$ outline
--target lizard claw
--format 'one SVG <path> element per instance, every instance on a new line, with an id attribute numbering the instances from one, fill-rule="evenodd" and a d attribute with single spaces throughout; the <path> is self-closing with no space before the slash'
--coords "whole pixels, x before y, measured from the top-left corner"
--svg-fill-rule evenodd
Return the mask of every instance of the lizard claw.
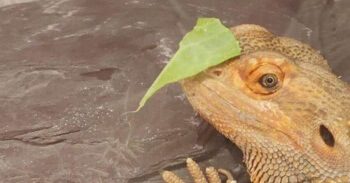
<path id="1" fill-rule="evenodd" d="M 194 181 L 194 183 L 221 183 L 221 179 L 219 175 L 220 174 L 224 174 L 227 178 L 227 179 L 226 183 L 236 183 L 236 182 L 233 178 L 233 177 L 229 171 L 222 169 L 218 169 L 218 170 L 213 167 L 207 167 L 205 171 L 205 176 L 204 174 L 201 170 L 198 164 L 190 158 L 187 158 L 186 162 L 187 166 L 187 168 L 191 176 Z M 163 171 L 162 176 L 163 180 L 167 183 L 184 183 L 184 181 L 179 177 L 175 174 L 169 171 Z"/>

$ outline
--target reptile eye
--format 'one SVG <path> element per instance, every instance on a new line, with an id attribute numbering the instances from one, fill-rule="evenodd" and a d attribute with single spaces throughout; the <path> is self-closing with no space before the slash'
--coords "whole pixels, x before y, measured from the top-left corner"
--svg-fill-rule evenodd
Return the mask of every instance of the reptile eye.
<path id="1" fill-rule="evenodd" d="M 248 69 L 247 70 L 247 74 L 246 83 L 249 89 L 253 91 L 256 94 L 264 95 L 266 96 L 272 94 L 276 92 L 282 87 L 284 78 L 284 73 L 280 67 L 276 65 L 272 64 L 268 64 L 264 63 L 266 64 L 259 65 L 252 67 L 252 70 Z"/>
<path id="2" fill-rule="evenodd" d="M 323 125 L 321 125 L 319 130 L 320 132 L 320 134 L 322 138 L 325 143 L 326 144 L 331 147 L 334 147 L 335 143 L 335 140 L 333 134 Z"/>
<path id="3" fill-rule="evenodd" d="M 260 77 L 259 82 L 262 87 L 270 89 L 276 87 L 278 83 L 278 78 L 275 74 L 267 73 L 269 74 L 265 74 Z"/>

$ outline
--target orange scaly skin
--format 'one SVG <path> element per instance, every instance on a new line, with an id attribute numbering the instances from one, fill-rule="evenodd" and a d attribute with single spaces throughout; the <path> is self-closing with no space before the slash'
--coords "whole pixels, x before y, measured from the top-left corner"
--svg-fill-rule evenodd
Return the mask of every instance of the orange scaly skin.
<path id="1" fill-rule="evenodd" d="M 308 46 L 292 39 L 276 36 L 260 26 L 252 25 L 240 25 L 231 29 L 239 41 L 242 49 L 242 55 L 203 72 L 182 82 L 183 89 L 195 110 L 221 133 L 237 145 L 243 152 L 246 165 L 253 183 L 277 182 L 344 183 L 350 183 L 350 88 L 348 84 L 340 80 L 331 71 L 326 61 L 319 53 Z M 273 79 L 263 80 L 267 78 L 266 74 L 274 75 Z M 266 83 L 271 85 L 267 87 Z"/>

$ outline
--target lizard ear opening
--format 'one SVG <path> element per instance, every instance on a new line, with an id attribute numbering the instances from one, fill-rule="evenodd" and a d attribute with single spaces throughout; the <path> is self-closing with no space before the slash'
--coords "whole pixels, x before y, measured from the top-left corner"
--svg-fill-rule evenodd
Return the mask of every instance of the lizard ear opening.
<path id="1" fill-rule="evenodd" d="M 333 134 L 323 125 L 321 125 L 319 131 L 322 138 L 326 145 L 331 146 L 329 147 L 334 147 L 335 143 L 335 140 Z"/>

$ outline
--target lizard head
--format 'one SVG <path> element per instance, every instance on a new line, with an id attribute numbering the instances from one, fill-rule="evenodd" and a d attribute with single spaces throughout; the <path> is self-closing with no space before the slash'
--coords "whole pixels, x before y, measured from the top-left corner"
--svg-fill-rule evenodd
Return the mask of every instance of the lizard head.
<path id="1" fill-rule="evenodd" d="M 276 36 L 260 26 L 252 25 L 242 25 L 231 29 L 239 41 L 242 49 L 242 55 L 217 66 L 211 68 L 195 76 L 182 81 L 183 89 L 195 110 L 221 133 L 239 146 L 243 151 L 248 170 L 253 182 L 267 182 L 268 179 L 277 178 L 298 182 L 309 180 L 335 180 L 335 182 L 349 182 L 350 168 L 350 89 L 348 85 L 332 74 L 326 60 L 317 52 L 310 47 L 295 40 Z M 281 171 L 286 175 L 280 176 Z"/>

